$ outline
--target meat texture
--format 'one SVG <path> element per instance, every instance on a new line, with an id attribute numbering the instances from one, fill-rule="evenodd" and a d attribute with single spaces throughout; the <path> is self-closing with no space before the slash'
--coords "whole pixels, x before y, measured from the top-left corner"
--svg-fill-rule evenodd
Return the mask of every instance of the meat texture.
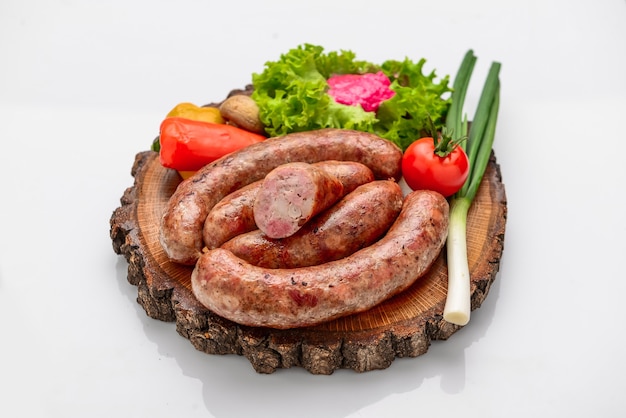
<path id="1" fill-rule="evenodd" d="M 263 179 L 270 171 L 284 163 L 298 161 L 311 163 L 328 160 L 340 160 L 360 162 L 369 167 L 377 179 L 400 178 L 402 151 L 394 144 L 373 134 L 356 131 L 329 128 L 320 130 L 295 133 L 268 139 L 227 155 L 202 168 L 195 174 L 180 184 L 168 202 L 161 221 L 159 239 L 166 254 L 172 261 L 193 266 L 201 254 L 203 246 L 203 226 L 209 212 L 223 197 L 236 190 L 255 181 Z"/>
<path id="2" fill-rule="evenodd" d="M 299 162 L 295 162 L 282 165 L 274 169 L 266 176 L 261 185 L 255 199 L 253 210 L 255 222 L 258 228 L 271 238 L 283 238 L 291 236 L 312 218 L 337 202 L 344 194 L 342 183 L 333 175 L 310 164 Z"/>
<path id="3" fill-rule="evenodd" d="M 217 248 L 230 239 L 241 234 L 257 229 L 254 219 L 254 214 L 253 210 L 255 198 L 263 180 L 259 180 L 235 191 L 227 195 L 214 206 L 209 212 L 203 226 L 203 238 L 205 246 L 209 249 Z"/>
<path id="4" fill-rule="evenodd" d="M 290 268 L 310 266 L 340 259 L 372 244 L 386 233 L 397 217 L 402 207 L 403 199 L 402 190 L 396 182 L 388 180 L 379 180 L 361 185 L 342 199 L 336 204 L 313 219 L 292 236 L 281 239 L 272 239 L 258 229 L 235 237 L 221 246 L 251 264 L 262 267 L 273 268 Z"/>
<path id="5" fill-rule="evenodd" d="M 231 193 L 218 202 L 210 211 L 204 223 L 203 232 L 204 245 L 209 249 L 217 248 L 235 236 L 258 229 L 254 220 L 253 206 L 256 195 L 263 181 L 259 180 Z M 366 166 L 358 162 L 329 160 L 312 164 L 320 168 L 339 179 L 343 186 L 343 193 L 346 194 L 363 184 L 374 180 L 374 173 Z"/>
<path id="6" fill-rule="evenodd" d="M 374 244 L 342 259 L 314 266 L 289 269 L 271 269 L 254 266 L 237 257 L 230 251 L 220 248 L 208 251 L 201 256 L 192 273 L 191 281 L 193 294 L 204 306 L 218 315 L 243 325 L 283 329 L 310 326 L 343 316 L 367 310 L 407 288 L 425 274 L 439 254 L 445 242 L 448 226 L 449 208 L 448 203 L 442 195 L 431 191 L 414 191 L 406 197 L 400 214 L 386 235 Z"/>

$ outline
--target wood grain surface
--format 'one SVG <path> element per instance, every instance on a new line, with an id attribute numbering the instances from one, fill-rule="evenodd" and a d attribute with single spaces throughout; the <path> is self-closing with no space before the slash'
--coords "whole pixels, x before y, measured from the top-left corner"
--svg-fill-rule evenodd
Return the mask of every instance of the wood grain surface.
<path id="1" fill-rule="evenodd" d="M 190 289 L 190 275 L 193 268 L 170 262 L 158 242 L 159 222 L 169 198 L 181 180 L 177 172 L 161 167 L 156 152 L 146 151 L 137 154 L 131 172 L 135 183 L 123 193 L 120 206 L 115 210 L 110 220 L 110 234 L 115 252 L 124 255 L 128 263 L 128 281 L 138 287 L 138 301 L 150 317 L 165 321 L 175 321 L 178 333 L 189 340 L 196 349 L 211 354 L 235 354 L 245 356 L 258 373 L 271 373 L 280 368 L 301 367 L 315 374 L 331 374 L 339 368 L 348 368 L 360 372 L 386 368 L 398 357 L 415 357 L 425 353 L 433 340 L 445 340 L 461 327 L 445 322 L 442 316 L 447 287 L 447 271 L 444 249 L 428 274 L 404 292 L 368 311 L 338 319 L 318 326 L 300 329 L 282 330 L 241 326 L 211 313 L 196 301 Z M 503 250 L 507 211 L 506 197 L 499 166 L 493 154 L 477 195 L 469 211 L 467 227 L 468 254 L 471 277 L 472 311 L 483 303 L 496 276 Z"/>

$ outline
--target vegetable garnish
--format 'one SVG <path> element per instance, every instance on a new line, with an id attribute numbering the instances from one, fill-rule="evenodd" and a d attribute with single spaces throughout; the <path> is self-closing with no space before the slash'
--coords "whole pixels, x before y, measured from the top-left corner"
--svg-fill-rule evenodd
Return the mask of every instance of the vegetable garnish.
<path id="1" fill-rule="evenodd" d="M 183 102 L 175 106 L 165 117 L 180 117 L 193 120 L 215 123 L 221 124 L 225 123 L 219 109 L 214 107 L 201 107 L 191 103 Z"/>
<path id="2" fill-rule="evenodd" d="M 219 109 L 214 107 L 201 107 L 189 102 L 183 102 L 178 104 L 167 113 L 166 118 L 173 117 L 179 117 L 187 119 L 221 124 L 226 123 L 222 116 Z M 160 152 L 160 137 L 158 136 L 152 141 L 151 150 L 156 152 Z"/>
<path id="3" fill-rule="evenodd" d="M 482 91 L 465 146 L 470 162 L 470 172 L 461 190 L 452 197 L 450 205 L 450 219 L 447 243 L 448 283 L 447 297 L 443 315 L 447 322 L 463 326 L 469 322 L 471 309 L 470 277 L 467 253 L 467 240 L 466 235 L 468 211 L 477 192 L 491 155 L 499 107 L 499 95 L 500 87 L 499 72 L 502 64 L 493 61 Z M 476 60 L 472 50 L 466 53 L 456 76 L 452 96 L 452 105 L 446 120 L 446 128 L 460 132 L 464 135 L 468 134 L 467 121 L 460 118 L 467 89 Z"/>
<path id="4" fill-rule="evenodd" d="M 323 47 L 306 44 L 284 53 L 278 61 L 266 63 L 263 72 L 252 76 L 254 90 L 251 96 L 259 106 L 261 119 L 269 136 L 279 136 L 287 133 L 314 130 L 328 127 L 350 129 L 374 133 L 395 143 L 404 150 L 411 143 L 427 131 L 427 120 L 429 115 L 439 129 L 443 126 L 443 120 L 450 104 L 450 98 L 445 98 L 446 94 L 451 92 L 448 75 L 435 83 L 435 70 L 428 75 L 422 74 L 425 58 L 415 63 L 407 58 L 403 61 L 389 60 L 379 65 L 355 59 L 355 54 L 350 51 L 324 53 Z M 381 102 L 376 111 L 367 111 L 361 105 L 355 106 L 339 103 L 328 94 L 329 87 L 328 80 L 333 76 L 350 74 L 357 75 L 382 72 L 390 81 L 389 89 L 394 92 L 393 96 Z"/>
<path id="5" fill-rule="evenodd" d="M 376 112 L 382 102 L 391 98 L 395 93 L 390 87 L 390 80 L 386 77 L 382 71 L 376 73 L 356 74 L 347 74 L 331 76 L 327 81 L 330 88 L 327 93 L 338 103 L 355 106 L 359 105 L 367 112 Z"/>
<path id="6" fill-rule="evenodd" d="M 253 133 L 230 125 L 205 122 L 178 117 L 168 117 L 163 120 L 160 127 L 160 161 L 162 166 L 182 171 L 193 171 L 198 170 L 207 164 L 227 154 L 257 142 L 265 140 L 265 136 Z"/>
<path id="7" fill-rule="evenodd" d="M 413 190 L 427 189 L 436 191 L 447 197 L 451 196 L 461 189 L 469 173 L 469 160 L 464 150 L 459 144 L 464 138 L 452 139 L 445 126 L 441 135 L 434 131 L 431 137 L 423 137 L 412 143 L 405 151 L 402 158 L 402 174 L 408 186 Z"/>

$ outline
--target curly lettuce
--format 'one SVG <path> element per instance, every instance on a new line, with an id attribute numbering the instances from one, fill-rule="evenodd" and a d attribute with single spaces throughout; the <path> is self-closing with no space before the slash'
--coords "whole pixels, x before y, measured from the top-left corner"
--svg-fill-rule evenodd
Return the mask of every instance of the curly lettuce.
<path id="1" fill-rule="evenodd" d="M 321 46 L 303 44 L 281 55 L 279 60 L 265 63 L 264 72 L 252 74 L 253 91 L 252 96 L 260 108 L 260 117 L 270 137 L 289 133 L 328 128 L 351 129 L 374 133 L 395 143 L 404 150 L 411 143 L 428 132 L 430 116 L 438 129 L 443 126 L 450 101 L 445 95 L 453 90 L 448 86 L 449 75 L 436 82 L 434 69 L 429 75 L 422 74 L 425 58 L 415 63 L 407 58 L 403 61 L 387 60 L 380 65 L 358 60 L 353 52 L 344 50 L 325 53 Z M 372 73 L 382 71 L 391 81 L 390 87 L 395 93 L 393 97 L 383 102 L 376 112 L 366 112 L 362 107 L 346 105 L 335 102 L 327 93 L 329 88 L 327 81 L 332 75 Z"/>

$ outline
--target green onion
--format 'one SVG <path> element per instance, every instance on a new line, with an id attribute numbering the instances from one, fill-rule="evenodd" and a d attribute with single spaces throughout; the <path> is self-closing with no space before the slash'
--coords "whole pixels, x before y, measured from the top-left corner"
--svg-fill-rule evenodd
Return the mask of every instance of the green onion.
<path id="1" fill-rule="evenodd" d="M 494 61 L 491 66 L 481 94 L 465 147 L 470 163 L 470 173 L 461 190 L 452 197 L 450 205 L 450 219 L 447 243 L 448 281 L 447 297 L 443 315 L 447 322 L 463 326 L 469 322 L 471 309 L 470 277 L 467 253 L 467 214 L 480 185 L 492 151 L 499 106 L 499 92 L 500 88 L 499 75 L 501 64 Z M 467 135 L 467 120 L 462 120 L 461 113 L 466 92 L 476 58 L 471 50 L 466 54 L 455 79 L 451 106 L 445 126 Z"/>
<path id="2" fill-rule="evenodd" d="M 446 117 L 446 127 L 451 135 L 458 137 L 465 136 L 467 133 L 463 126 L 461 117 L 466 94 L 471 76 L 477 59 L 470 49 L 465 55 L 454 81 L 453 86 L 453 91 L 451 97 L 451 104 Z"/>

